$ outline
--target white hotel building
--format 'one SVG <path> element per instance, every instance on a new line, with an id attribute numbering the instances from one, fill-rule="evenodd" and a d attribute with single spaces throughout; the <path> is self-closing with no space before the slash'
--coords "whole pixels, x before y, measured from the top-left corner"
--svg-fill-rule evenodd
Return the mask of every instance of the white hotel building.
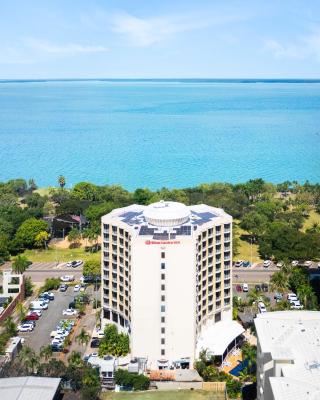
<path id="1" fill-rule="evenodd" d="M 232 320 L 232 217 L 222 210 L 204 205 L 186 206 L 180 203 L 162 201 L 148 206 L 134 205 L 114 210 L 102 218 L 102 276 L 103 282 L 102 299 L 104 323 L 114 322 L 121 329 L 127 329 L 130 334 L 131 356 L 147 358 L 149 368 L 167 368 L 172 365 L 191 368 L 198 352 L 203 348 L 207 348 L 214 354 L 223 358 L 234 344 L 236 339 L 243 331 L 242 327 Z"/>

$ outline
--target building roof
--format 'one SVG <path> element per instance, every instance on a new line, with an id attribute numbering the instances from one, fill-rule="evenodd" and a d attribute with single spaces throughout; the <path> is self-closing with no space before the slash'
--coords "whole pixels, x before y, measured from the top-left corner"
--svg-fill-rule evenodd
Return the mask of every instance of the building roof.
<path id="1" fill-rule="evenodd" d="M 245 331 L 243 327 L 238 322 L 226 320 L 227 321 L 221 321 L 211 325 L 204 330 L 201 334 L 198 340 L 197 345 L 197 353 L 199 354 L 202 349 L 208 349 L 208 351 L 214 355 L 220 356 L 223 355 L 229 344 Z"/>
<path id="2" fill-rule="evenodd" d="M 217 223 L 232 223 L 232 217 L 225 213 L 222 209 L 216 208 L 202 204 L 190 206 L 186 206 L 182 203 L 162 201 L 147 206 L 141 205 L 131 205 L 127 207 L 116 209 L 102 218 L 103 223 L 119 223 L 123 223 L 135 235 L 146 236 L 150 236 L 155 239 L 164 240 L 174 239 L 178 236 L 191 236 L 198 228 L 207 224 L 212 225 L 213 220 Z"/>
<path id="3" fill-rule="evenodd" d="M 97 366 L 100 368 L 100 372 L 114 372 L 115 368 L 115 358 L 106 356 L 108 357 L 103 358 L 96 356 L 90 356 L 87 362 L 93 366 Z"/>
<path id="4" fill-rule="evenodd" d="M 29 377 L 16 377 L 12 378 L 0 378 L 0 396 L 1 400 L 52 400 L 56 393 L 60 383 L 61 379 L 59 378 L 30 377 Z"/>
<path id="5" fill-rule="evenodd" d="M 270 353 L 272 358 L 276 361 L 288 361 L 282 365 L 282 377 L 271 378 L 270 381 L 275 399 L 286 399 L 291 400 L 316 399 L 320 399 L 320 312 L 314 311 L 285 311 L 259 314 L 255 320 L 255 324 L 262 353 Z M 301 390 L 296 389 L 300 386 Z M 283 397 L 285 393 L 287 397 Z"/>

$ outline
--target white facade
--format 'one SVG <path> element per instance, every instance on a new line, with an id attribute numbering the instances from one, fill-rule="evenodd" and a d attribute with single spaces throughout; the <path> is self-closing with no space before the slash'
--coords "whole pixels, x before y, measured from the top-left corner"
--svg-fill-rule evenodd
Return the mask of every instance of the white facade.
<path id="1" fill-rule="evenodd" d="M 257 346 L 257 400 L 320 400 L 320 312 L 314 311 L 281 311 L 258 314 L 255 323 L 258 341 Z"/>
<path id="2" fill-rule="evenodd" d="M 114 210 L 102 218 L 102 235 L 103 239 L 102 266 L 103 287 L 102 298 L 104 322 L 115 322 L 121 330 L 127 328 L 130 333 L 131 355 L 135 357 L 144 357 L 148 359 L 148 364 L 150 368 L 167 367 L 173 363 L 179 364 L 186 362 L 192 367 L 195 358 L 198 338 L 210 327 L 219 321 L 232 319 L 231 305 L 232 297 L 231 267 L 232 243 L 232 218 L 222 210 L 204 205 L 187 206 L 173 202 L 159 202 L 148 206 L 136 205 Z"/>

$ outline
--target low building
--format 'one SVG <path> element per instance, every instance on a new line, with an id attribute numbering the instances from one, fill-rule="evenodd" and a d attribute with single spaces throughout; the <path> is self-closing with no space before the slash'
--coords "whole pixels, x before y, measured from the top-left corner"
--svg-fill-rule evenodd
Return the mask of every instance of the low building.
<path id="1" fill-rule="evenodd" d="M 114 389 L 115 385 L 114 376 L 116 370 L 117 362 L 115 357 L 109 356 L 102 357 L 94 356 L 90 356 L 88 360 L 86 361 L 93 367 L 94 367 L 98 368 L 102 387 L 106 388 L 107 389 Z"/>
<path id="2" fill-rule="evenodd" d="M 60 378 L 55 378 L 35 377 L 31 376 L 29 377 L 25 377 L 3 378 L 0 379 L 0 396 L 1 400 L 56 400 L 59 395 Z"/>
<path id="3" fill-rule="evenodd" d="M 13 360 L 20 350 L 22 346 L 21 338 L 17 336 L 18 337 L 12 337 L 9 341 L 8 345 L 5 351 L 6 356 L 7 356 L 10 361 Z"/>
<path id="4" fill-rule="evenodd" d="M 278 311 L 259 314 L 255 320 L 258 341 L 257 346 L 257 400 L 286 400 L 290 399 L 305 400 L 320 400 L 320 312 L 314 311 Z"/>
<path id="5" fill-rule="evenodd" d="M 5 297 L 14 297 L 23 290 L 24 279 L 22 274 L 19 274 L 13 273 L 11 269 L 8 269 L 3 271 L 2 277 L 3 281 L 2 282 L 2 296 Z"/>

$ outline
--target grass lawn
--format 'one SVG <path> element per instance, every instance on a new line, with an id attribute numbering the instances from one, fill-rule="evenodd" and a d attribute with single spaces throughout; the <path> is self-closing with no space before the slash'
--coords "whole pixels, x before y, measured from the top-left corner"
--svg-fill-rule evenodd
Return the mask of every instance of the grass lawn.
<path id="1" fill-rule="evenodd" d="M 101 396 L 105 400 L 213 400 L 219 397 L 213 393 L 208 391 L 198 390 L 179 390 L 175 391 L 161 391 L 139 392 L 123 392 L 119 393 L 109 392 L 103 392 Z"/>
<path id="2" fill-rule="evenodd" d="M 245 241 L 240 239 L 239 242 L 238 254 L 234 257 L 234 260 L 246 260 L 251 262 L 251 244 Z M 258 252 L 258 245 L 256 244 L 252 244 L 252 261 L 253 263 L 260 262 L 262 261 Z"/>
<path id="3" fill-rule="evenodd" d="M 49 194 L 50 189 L 52 189 L 51 187 L 47 187 L 45 188 L 39 188 L 34 191 L 34 192 L 39 194 L 41 196 L 48 196 Z"/>
<path id="4" fill-rule="evenodd" d="M 85 252 L 83 248 L 69 249 L 55 248 L 51 248 L 48 250 L 27 250 L 23 253 L 30 261 L 35 262 L 67 262 L 72 260 L 79 259 L 83 260 L 84 262 L 90 260 L 96 260 L 100 262 L 101 253 L 100 251 L 96 253 Z"/>
<path id="5" fill-rule="evenodd" d="M 320 213 L 319 215 L 316 211 L 312 210 L 311 212 L 310 210 L 310 214 L 309 216 L 305 221 L 303 226 L 302 229 L 304 231 L 312 226 L 313 223 L 317 223 L 320 224 Z"/>

